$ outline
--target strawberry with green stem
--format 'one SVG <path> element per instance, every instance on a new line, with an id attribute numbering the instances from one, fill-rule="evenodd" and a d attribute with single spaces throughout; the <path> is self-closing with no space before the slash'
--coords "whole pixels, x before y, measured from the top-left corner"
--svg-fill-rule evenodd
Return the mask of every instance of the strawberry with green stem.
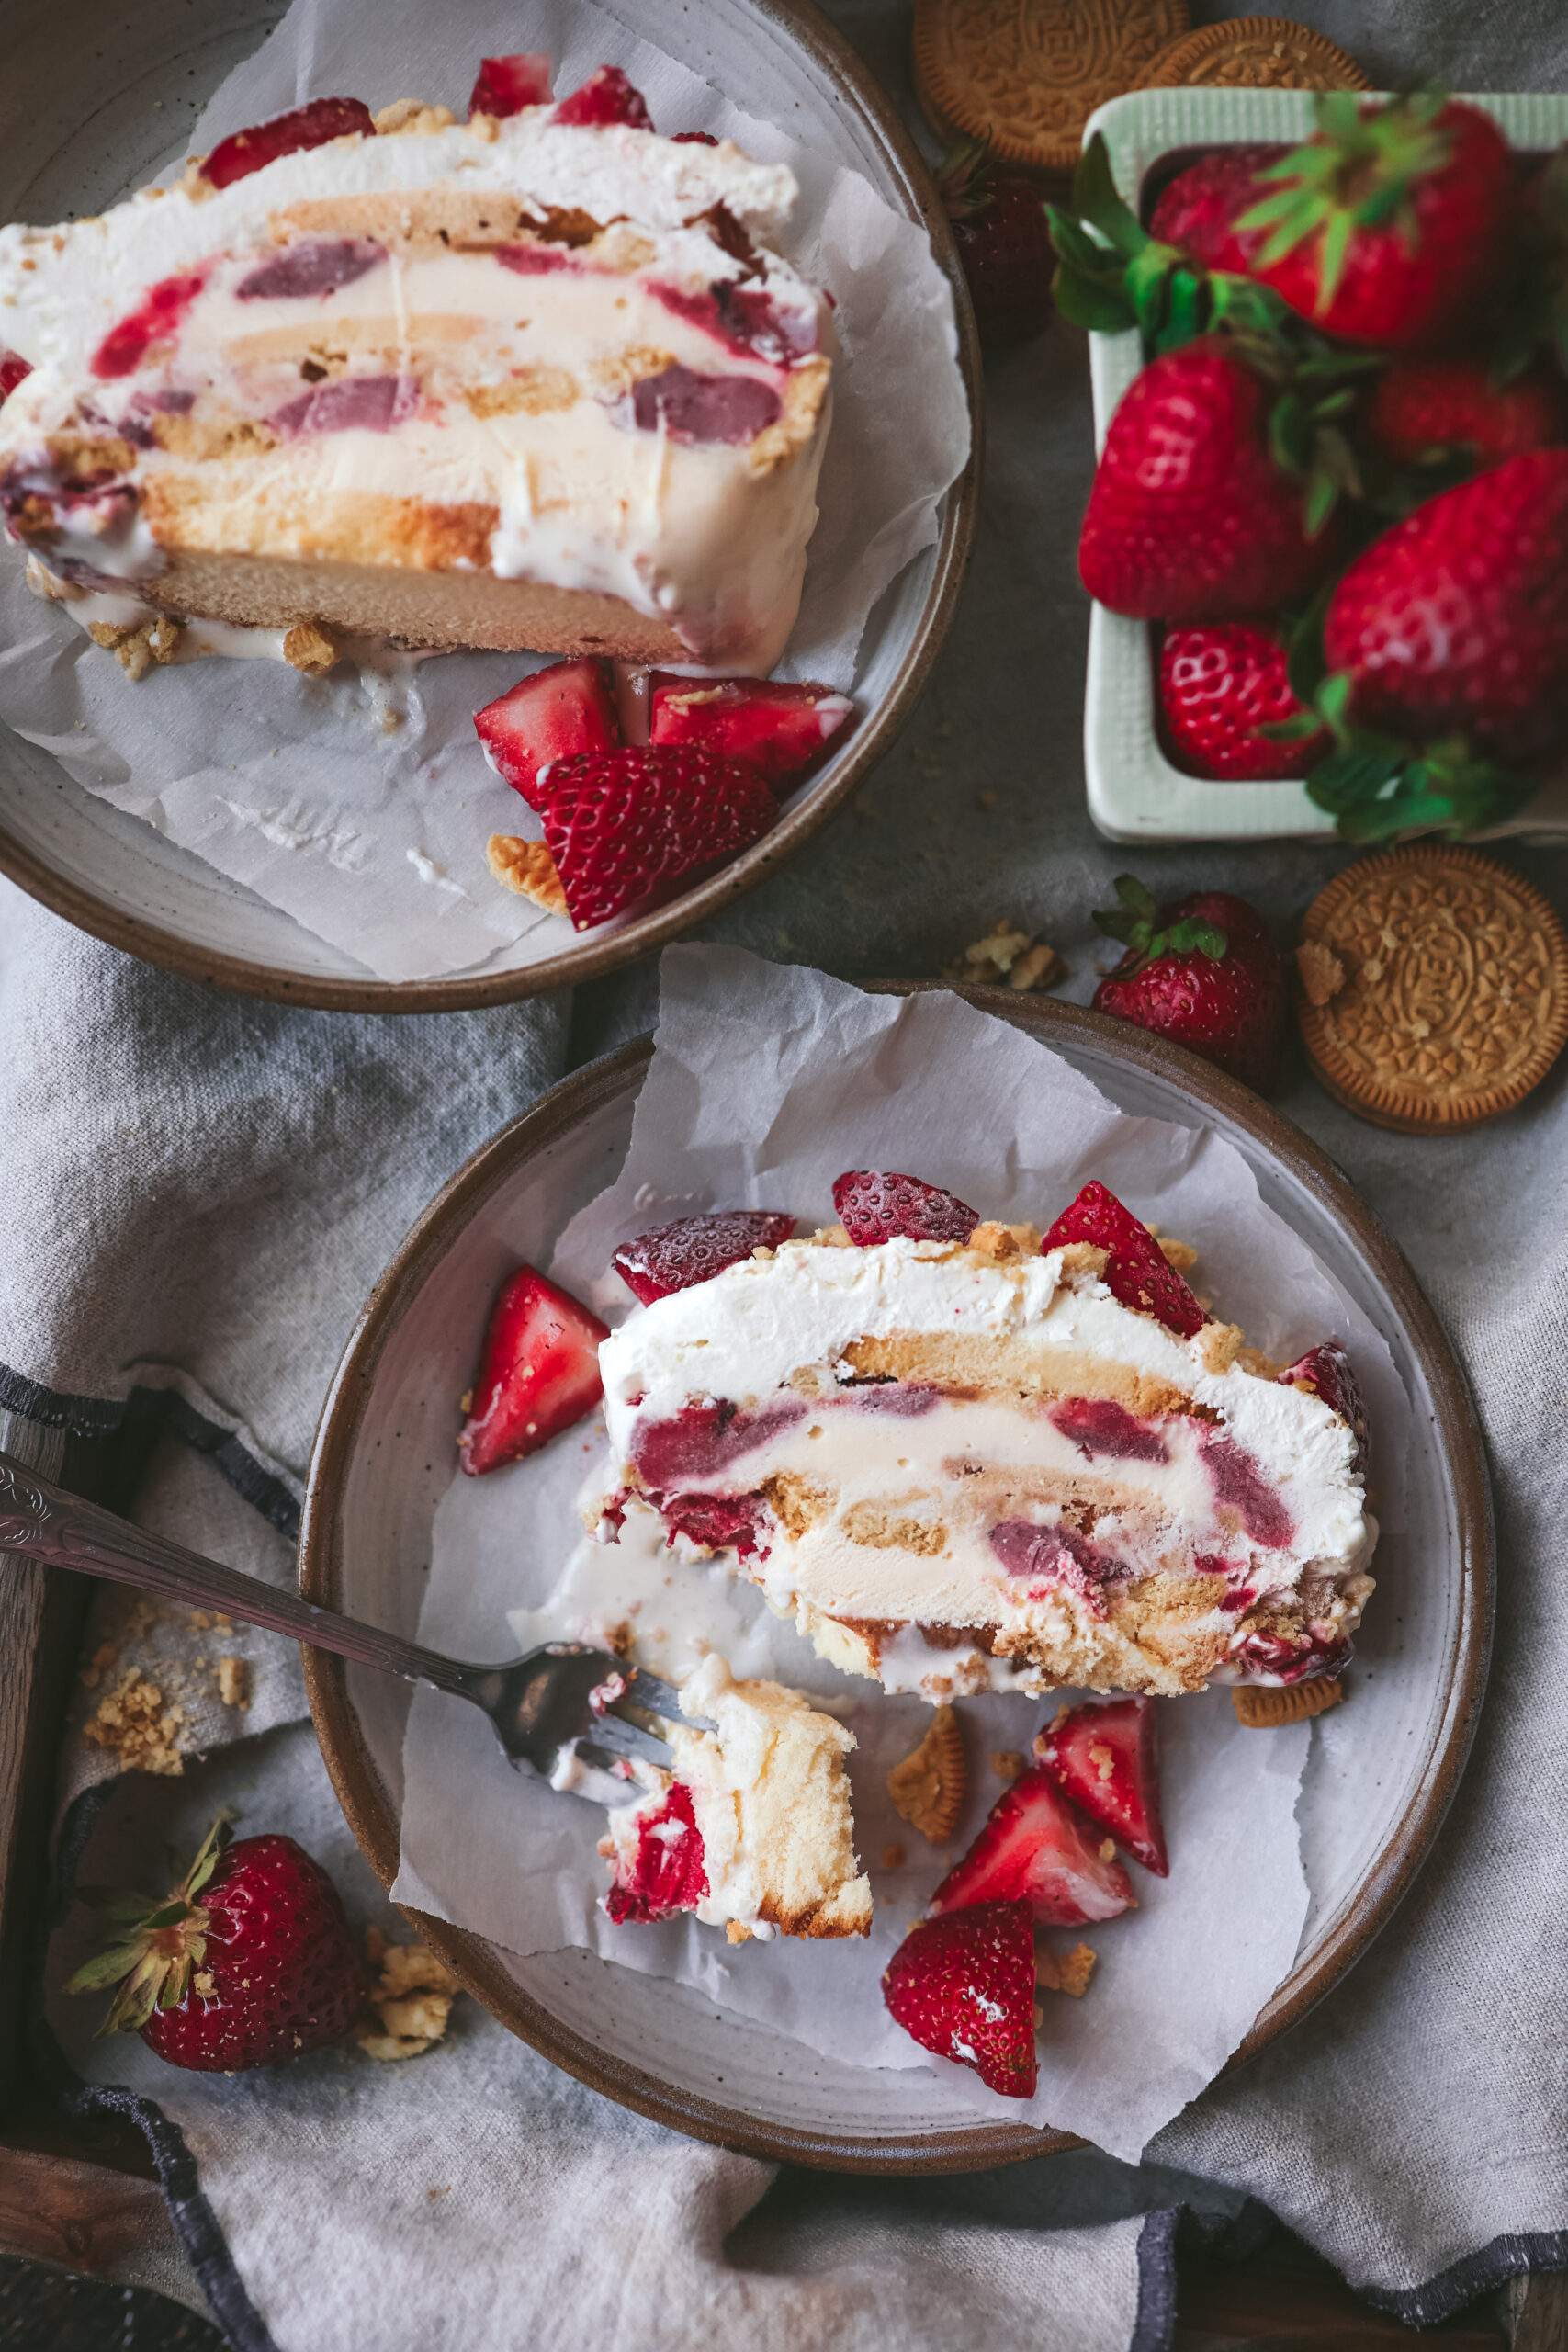
<path id="1" fill-rule="evenodd" d="M 1051 311 L 1052 245 L 1040 190 L 1021 175 L 997 172 L 985 141 L 965 137 L 953 145 L 938 168 L 935 184 L 952 225 L 967 281 L 982 343 L 993 348 L 1020 344 L 1039 335 L 1048 322 Z"/>
<path id="2" fill-rule="evenodd" d="M 1260 916 L 1245 901 L 1226 892 L 1196 892 L 1161 909 L 1140 879 L 1124 874 L 1114 884 L 1120 908 L 1094 914 L 1095 926 L 1127 950 L 1115 970 L 1100 981 L 1092 1001 L 1094 1009 L 1156 1032 L 1192 1050 L 1262 1093 L 1271 1091 L 1278 1080 L 1284 1036 L 1286 994 L 1283 967 Z"/>

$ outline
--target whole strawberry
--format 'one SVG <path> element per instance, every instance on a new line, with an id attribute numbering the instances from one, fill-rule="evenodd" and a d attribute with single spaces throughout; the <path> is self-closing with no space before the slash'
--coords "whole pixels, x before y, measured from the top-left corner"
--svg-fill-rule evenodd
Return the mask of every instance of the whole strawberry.
<path id="1" fill-rule="evenodd" d="M 1269 780 L 1304 776 L 1330 746 L 1326 729 L 1302 740 L 1272 740 L 1257 730 L 1299 717 L 1302 708 L 1289 683 L 1287 651 L 1272 630 L 1251 622 L 1206 623 L 1167 631 L 1161 650 L 1159 683 L 1165 730 L 1176 763 L 1190 773 L 1216 779 Z"/>
<path id="2" fill-rule="evenodd" d="M 1568 394 L 1557 371 L 1539 363 L 1506 386 L 1495 386 L 1483 359 L 1419 357 L 1397 361 L 1379 372 L 1367 397 L 1362 422 L 1367 441 L 1390 465 L 1423 467 L 1460 458 L 1488 464 L 1568 439 Z"/>
<path id="3" fill-rule="evenodd" d="M 83 1993 L 118 1984 L 99 2033 L 135 2030 L 162 2059 L 187 2070 L 229 2072 L 280 2063 L 342 2040 L 352 2030 L 365 2005 L 367 1980 L 336 1892 L 329 1877 L 291 1838 L 266 1834 L 233 1842 L 223 1822 L 216 1823 L 182 1883 L 162 1902 L 104 1889 L 82 1889 L 82 1900 L 124 1922 L 114 1945 L 78 1970 L 67 1989 Z"/>
<path id="4" fill-rule="evenodd" d="M 959 141 L 942 161 L 936 184 L 953 227 L 975 310 L 981 342 L 997 348 L 1032 339 L 1043 330 L 1051 312 L 1051 285 L 1055 264 L 1043 204 L 1038 188 L 1021 176 L 997 173 L 991 166 L 984 141 L 970 139 Z"/>
<path id="5" fill-rule="evenodd" d="M 1390 729 L 1423 742 L 1461 732 L 1495 750 L 1517 752 L 1539 749 L 1559 733 L 1568 708 L 1568 447 L 1521 454 L 1427 501 L 1370 545 L 1350 565 L 1334 592 L 1325 620 L 1324 649 L 1329 670 L 1352 677 L 1351 717 L 1367 727 Z"/>
<path id="6" fill-rule="evenodd" d="M 1199 892 L 1158 910 L 1145 885 L 1126 875 L 1114 884 L 1122 909 L 1094 915 L 1097 927 L 1128 949 L 1112 974 L 1101 981 L 1092 1000 L 1094 1009 L 1165 1035 L 1261 1092 L 1270 1092 L 1278 1080 L 1284 1034 L 1286 990 L 1283 966 L 1259 915 L 1246 901 L 1224 892 Z"/>
<path id="7" fill-rule="evenodd" d="M 1240 216 L 1271 190 L 1258 181 L 1258 173 L 1278 162 L 1287 151 L 1279 145 L 1236 144 L 1213 149 L 1177 175 L 1160 193 L 1149 220 L 1151 235 L 1212 269 L 1244 273 L 1262 241 L 1260 233 L 1241 234 L 1235 226 Z"/>
<path id="8" fill-rule="evenodd" d="M 1490 118 L 1475 107 L 1425 94 L 1364 107 L 1348 92 L 1335 92 L 1318 99 L 1318 130 L 1311 140 L 1259 174 L 1269 193 L 1238 217 L 1237 233 L 1268 232 L 1247 265 L 1250 274 L 1322 331 L 1352 342 L 1405 349 L 1440 341 L 1476 310 L 1505 267 L 1517 200 L 1516 175 L 1506 142 Z"/>
<path id="9" fill-rule="evenodd" d="M 1311 588 L 1333 561 L 1337 542 L 1333 528 L 1308 536 L 1302 488 L 1277 465 L 1269 447 L 1269 389 L 1221 336 L 1202 337 L 1148 364 L 1135 379 L 1114 413 L 1094 481 L 1080 538 L 1079 571 L 1090 594 L 1112 611 L 1135 618 L 1174 621 L 1234 619 L 1268 615 Z"/>

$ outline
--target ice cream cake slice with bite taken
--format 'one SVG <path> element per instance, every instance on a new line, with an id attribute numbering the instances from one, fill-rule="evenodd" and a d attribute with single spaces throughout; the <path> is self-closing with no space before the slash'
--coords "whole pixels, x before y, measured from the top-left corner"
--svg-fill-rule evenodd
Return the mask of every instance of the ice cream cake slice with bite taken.
<path id="1" fill-rule="evenodd" d="M 1365 1418 L 1344 1351 L 1331 1341 L 1285 1369 L 1266 1361 L 1198 1300 L 1175 1261 L 1192 1254 L 1159 1241 L 1102 1184 L 1089 1183 L 1047 1232 L 984 1221 L 954 1195 L 900 1174 L 856 1171 L 834 1187 L 841 1222 L 807 1238 L 749 1245 L 740 1227 L 704 1263 L 689 1220 L 671 1279 L 669 1245 L 653 1236 L 617 1253 L 631 1264 L 660 1256 L 664 1281 L 599 1350 L 613 1466 L 598 1524 L 611 1541 L 629 1513 L 655 1513 L 670 1544 L 692 1556 L 725 1553 L 840 1668 L 934 1700 L 988 1689 L 1192 1692 L 1214 1679 L 1288 1684 L 1342 1665 L 1372 1582 L 1365 1570 L 1375 1539 L 1362 1477 Z"/>
<path id="2" fill-rule="evenodd" d="M 873 1907 L 871 1886 L 857 1864 L 845 1758 L 856 1744 L 852 1734 L 797 1692 L 766 1680 L 735 1680 L 723 1658 L 710 1654 L 680 1691 L 684 1714 L 711 1721 L 711 1731 L 676 1723 L 668 1727 L 673 1769 L 639 1764 L 634 1769 L 649 1786 L 639 1802 L 614 1810 L 599 1849 L 614 1873 L 604 1905 L 613 1921 L 649 1923 L 690 1911 L 704 1924 L 725 1927 L 730 1942 L 784 1935 L 835 1939 L 869 1934 Z"/>
<path id="3" fill-rule="evenodd" d="M 833 343 L 828 301 L 776 249 L 797 191 L 786 166 L 753 162 L 733 144 L 660 138 L 626 76 L 608 67 L 555 103 L 546 60 L 487 60 L 464 124 L 444 108 L 400 101 L 373 118 L 358 100 L 321 100 L 224 141 L 172 188 L 145 190 L 100 216 L 54 227 L 0 229 L 0 301 L 12 378 L 0 416 L 0 514 L 12 539 L 36 556 L 45 591 L 79 603 L 82 592 L 133 597 L 157 614 L 392 639 L 411 648 L 528 649 L 766 673 L 780 655 L 796 614 L 829 413 Z"/>

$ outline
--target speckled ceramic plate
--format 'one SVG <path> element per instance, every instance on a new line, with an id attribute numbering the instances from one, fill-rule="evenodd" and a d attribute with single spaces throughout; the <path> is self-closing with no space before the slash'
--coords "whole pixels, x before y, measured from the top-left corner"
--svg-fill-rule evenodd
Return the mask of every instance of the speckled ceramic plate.
<path id="1" fill-rule="evenodd" d="M 341 1010 L 434 1012 L 506 1001 L 586 978 L 629 961 L 707 918 L 761 881 L 830 819 L 893 742 L 917 698 L 951 620 L 972 536 L 979 469 L 979 349 L 951 233 L 917 148 L 862 59 L 807 0 L 703 0 L 707 17 L 743 28 L 742 52 L 754 62 L 757 113 L 782 112 L 781 90 L 830 99 L 845 155 L 891 207 L 927 227 L 955 295 L 962 368 L 976 436 L 969 466 L 941 502 L 938 540 L 910 563 L 880 600 L 863 634 L 853 692 L 862 715 L 852 735 L 766 836 L 722 871 L 655 911 L 557 947 L 533 931 L 479 973 L 384 982 L 288 915 L 74 782 L 50 754 L 0 725 L 0 870 L 82 929 L 186 977 L 268 998 Z M 93 0 L 62 0 L 49 11 L 0 7 L 0 219 L 52 220 L 101 208 L 150 178 L 227 73 L 257 48 L 283 9 L 260 0 L 152 0 L 130 12 Z"/>
<path id="2" fill-rule="evenodd" d="M 1314 1736 L 1299 1812 L 1311 1902 L 1296 1961 L 1230 2064 L 1237 2066 L 1303 2016 L 1367 1948 L 1420 1868 L 1457 1784 L 1483 1686 L 1492 1617 L 1492 1534 L 1483 1453 L 1463 1381 L 1445 1337 L 1396 1246 L 1325 1156 L 1256 1095 L 1168 1042 L 1077 1007 L 980 989 L 961 992 L 1058 1050 L 1124 1112 L 1213 1128 L 1248 1160 L 1264 1199 L 1309 1245 L 1384 1336 L 1416 1407 L 1404 1530 L 1380 1544 L 1377 1601 L 1359 1637 L 1354 1699 Z M 311 1466 L 300 1553 L 306 1596 L 412 1635 L 416 1629 L 435 1507 L 452 1475 L 457 1407 L 496 1287 L 520 1258 L 545 1264 L 565 1224 L 619 1169 L 651 1046 L 644 1040 L 570 1079 L 481 1148 L 431 1204 L 373 1292 L 333 1383 Z M 487 2007 L 554 2062 L 615 2099 L 682 2131 L 773 2158 L 863 2171 L 982 2167 L 1075 2143 L 1013 2120 L 980 2121 L 932 2072 L 852 2068 L 715 2007 L 704 1996 L 572 1949 L 519 1958 L 450 1923 L 411 1913 L 421 1931 Z M 329 1770 L 361 1846 L 389 1887 L 398 1871 L 405 1686 L 318 1652 L 305 1657 L 310 1705 Z"/>

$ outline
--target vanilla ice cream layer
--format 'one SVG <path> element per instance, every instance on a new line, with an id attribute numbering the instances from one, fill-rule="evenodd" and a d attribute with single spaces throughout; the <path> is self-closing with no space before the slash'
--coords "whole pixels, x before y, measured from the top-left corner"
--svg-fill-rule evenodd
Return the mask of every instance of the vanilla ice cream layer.
<path id="1" fill-rule="evenodd" d="M 1051 1253 L 1000 1261 L 972 1250 L 897 1240 L 861 1250 L 795 1243 L 635 1312 L 600 1350 L 616 1486 L 609 1512 L 654 1507 L 679 1545 L 737 1548 L 742 1566 L 829 1656 L 894 1688 L 1048 1687 L 1051 1680 L 1138 1688 L 1188 1688 L 1217 1672 L 1291 1679 L 1300 1664 L 1321 1660 L 1354 1629 L 1373 1538 L 1349 1426 L 1318 1397 L 1236 1362 L 1237 1336 L 1212 1324 L 1189 1341 L 1115 1300 L 1102 1281 Z M 1281 1629 L 1295 1647 L 1276 1653 L 1269 1641 Z"/>
<path id="2" fill-rule="evenodd" d="M 216 556 L 468 571 L 618 601 L 664 630 L 656 657 L 766 670 L 781 651 L 798 602 L 828 410 L 832 333 L 824 300 L 776 254 L 750 240 L 787 216 L 795 187 L 787 169 L 620 127 L 558 127 L 537 108 L 495 128 L 343 141 L 278 160 L 201 202 L 184 189 L 145 192 L 101 218 L 54 230 L 0 230 L 0 339 L 34 367 L 0 413 L 0 497 L 9 527 L 62 575 L 158 582 L 199 611 Z"/>

